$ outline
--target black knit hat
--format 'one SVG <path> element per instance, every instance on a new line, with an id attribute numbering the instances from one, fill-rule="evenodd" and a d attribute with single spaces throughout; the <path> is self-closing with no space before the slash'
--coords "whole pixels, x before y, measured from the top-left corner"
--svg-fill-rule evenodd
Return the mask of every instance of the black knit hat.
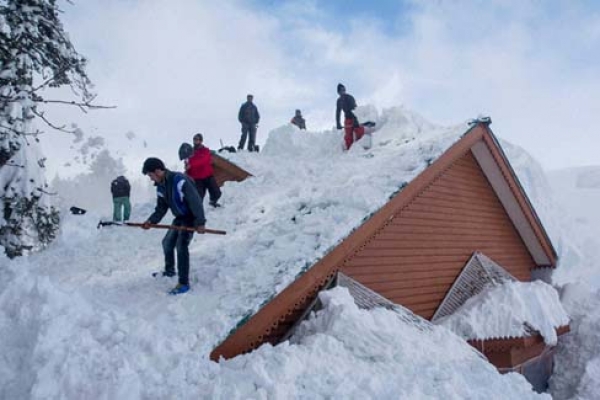
<path id="1" fill-rule="evenodd" d="M 344 85 L 340 83 L 338 83 L 337 88 L 337 93 L 340 93 L 341 91 L 345 91 L 346 89 Z"/>
<path id="2" fill-rule="evenodd" d="M 153 172 L 157 170 L 162 170 L 164 171 L 166 169 L 164 163 L 159 159 L 154 157 L 150 157 L 145 160 L 143 166 L 142 173 L 145 175 L 151 172 Z"/>
<path id="3" fill-rule="evenodd" d="M 200 133 L 198 133 L 193 136 L 193 140 L 199 139 L 199 140 L 203 142 L 203 135 Z"/>

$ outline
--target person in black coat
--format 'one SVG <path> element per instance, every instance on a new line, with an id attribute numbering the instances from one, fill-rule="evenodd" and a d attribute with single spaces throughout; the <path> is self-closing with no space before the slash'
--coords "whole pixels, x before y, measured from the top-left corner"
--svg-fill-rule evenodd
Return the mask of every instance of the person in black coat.
<path id="1" fill-rule="evenodd" d="M 299 129 L 304 130 L 306 130 L 306 125 L 305 120 L 301 114 L 301 110 L 297 109 L 294 116 L 291 120 L 290 122 L 294 125 L 296 125 Z"/>
<path id="2" fill-rule="evenodd" d="M 257 125 L 258 125 L 260 117 L 257 107 L 253 102 L 253 94 L 247 94 L 247 100 L 240 108 L 238 115 L 238 119 L 241 124 L 241 138 L 238 146 L 238 150 L 242 150 L 248 137 L 248 152 L 257 151 L 256 140 Z"/>
<path id="3" fill-rule="evenodd" d="M 130 184 L 124 176 L 120 176 L 111 182 L 111 192 L 113 199 L 113 221 L 129 221 L 131 211 L 130 194 L 131 189 Z"/>

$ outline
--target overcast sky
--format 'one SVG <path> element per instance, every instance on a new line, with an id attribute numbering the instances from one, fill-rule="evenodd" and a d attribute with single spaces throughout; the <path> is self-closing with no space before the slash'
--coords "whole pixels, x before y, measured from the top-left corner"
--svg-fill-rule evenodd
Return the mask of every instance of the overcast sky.
<path id="1" fill-rule="evenodd" d="M 525 148 L 548 169 L 599 164 L 600 140 L 595 120 L 600 114 L 600 6 L 594 1 L 483 0 L 479 1 L 324 1 L 75 0 L 73 5 L 62 2 L 64 25 L 78 51 L 89 59 L 88 73 L 95 85 L 99 103 L 113 105 L 119 108 L 83 114 L 75 110 L 55 112 L 55 118 L 76 122 L 89 135 L 104 135 L 111 146 L 119 147 L 129 131 L 148 143 L 147 154 L 123 154 L 132 162 L 150 155 L 176 160 L 177 146 L 197 132 L 204 132 L 208 146 L 218 150 L 221 139 L 225 145 L 236 145 L 240 135 L 237 112 L 247 93 L 253 93 L 261 115 L 257 142 L 262 145 L 270 130 L 288 122 L 297 107 L 303 110 L 310 130 L 333 128 L 337 82 L 344 83 L 359 105 L 372 104 L 380 108 L 401 105 L 436 123 L 455 124 L 482 115 L 492 116 L 492 129 L 500 137 Z M 65 145 L 52 134 L 43 141 L 47 153 L 60 154 L 54 147 Z"/>

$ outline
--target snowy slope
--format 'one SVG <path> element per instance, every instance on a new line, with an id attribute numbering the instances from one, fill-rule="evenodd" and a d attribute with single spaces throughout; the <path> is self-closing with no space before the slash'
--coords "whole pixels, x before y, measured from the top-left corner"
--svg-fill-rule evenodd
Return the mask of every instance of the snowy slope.
<path id="1" fill-rule="evenodd" d="M 519 374 L 501 375 L 464 342 L 442 326 L 426 333 L 397 321 L 391 311 L 359 311 L 341 290 L 328 295 L 330 306 L 308 323 L 313 327 L 296 345 L 264 346 L 255 352 L 219 364 L 209 361 L 208 354 L 242 318 L 252 313 L 343 238 L 464 133 L 466 123 L 450 128 L 437 127 L 399 107 L 377 115 L 374 109 L 361 110 L 382 127 L 375 135 L 371 151 L 356 145 L 349 153 L 342 153 L 340 132 L 301 132 L 288 125 L 272 132 L 261 154 L 237 153 L 230 158 L 256 176 L 241 183 L 227 183 L 223 190 L 223 208 L 207 210 L 208 227 L 228 230 L 228 236 L 196 236 L 190 248 L 192 292 L 174 298 L 165 294 L 176 282 L 168 277 L 156 280 L 150 274 L 163 268 L 160 242 L 164 231 L 146 231 L 124 227 L 95 229 L 101 215 L 92 211 L 83 216 L 64 215 L 61 237 L 45 252 L 12 261 L 1 259 L 0 287 L 0 398 L 66 399 L 207 398 L 456 398 L 517 399 L 540 398 Z M 131 219 L 142 221 L 152 212 L 153 203 L 135 208 Z"/>
<path id="2" fill-rule="evenodd" d="M 583 231 L 589 236 L 600 237 L 600 166 L 591 166 L 589 167 L 583 167 L 566 169 L 548 172 L 548 180 L 553 192 L 554 198 L 567 209 L 572 216 L 573 223 L 578 229 Z"/>
<path id="3" fill-rule="evenodd" d="M 569 399 L 596 399 L 600 390 L 600 342 L 599 338 L 600 316 L 600 270 L 598 263 L 600 256 L 600 212 L 598 208 L 600 201 L 600 166 L 589 166 L 548 172 L 548 181 L 557 203 L 563 209 L 562 216 L 569 220 L 564 226 L 563 236 L 567 237 L 578 246 L 571 259 L 572 263 L 556 274 L 560 282 L 572 282 L 563 289 L 562 301 L 572 317 L 571 332 L 562 342 L 557 351 L 555 373 L 551 381 L 551 393 L 556 400 Z"/>

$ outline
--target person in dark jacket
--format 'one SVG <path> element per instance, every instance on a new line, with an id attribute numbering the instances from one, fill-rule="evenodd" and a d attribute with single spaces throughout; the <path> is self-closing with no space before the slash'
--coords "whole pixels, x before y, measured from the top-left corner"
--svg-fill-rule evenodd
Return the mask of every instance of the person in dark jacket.
<path id="1" fill-rule="evenodd" d="M 119 176 L 111 182 L 111 190 L 113 201 L 113 221 L 129 221 L 131 211 L 130 194 L 131 189 L 130 184 L 124 176 Z"/>
<path id="2" fill-rule="evenodd" d="M 306 130 L 306 126 L 305 121 L 301 113 L 301 110 L 297 109 L 294 116 L 291 120 L 290 122 L 294 125 L 296 125 L 299 129 L 304 130 Z"/>
<path id="3" fill-rule="evenodd" d="M 143 165 L 142 173 L 148 176 L 154 182 L 157 189 L 157 204 L 153 213 L 143 224 L 143 229 L 149 229 L 151 225 L 159 223 L 169 209 L 175 217 L 171 225 L 192 228 L 198 233 L 204 233 L 205 217 L 202 202 L 193 182 L 184 174 L 167 170 L 161 160 L 157 158 L 147 158 Z M 189 252 L 188 247 L 193 237 L 194 231 L 169 229 L 162 241 L 165 260 L 165 270 L 161 273 L 153 273 L 154 277 L 160 275 L 170 277 L 175 275 L 175 248 L 177 252 L 177 265 L 179 284 L 168 293 L 173 294 L 186 293 L 190 289 L 189 280 Z"/>
<path id="4" fill-rule="evenodd" d="M 194 180 L 200 196 L 203 201 L 207 189 L 209 193 L 209 204 L 213 207 L 221 207 L 217 202 L 221 196 L 221 191 L 214 176 L 211 151 L 203 145 L 203 137 L 201 133 L 197 133 L 193 138 L 194 152 L 185 162 L 186 174 Z"/>
<path id="5" fill-rule="evenodd" d="M 238 150 L 242 150 L 248 137 L 248 151 L 252 152 L 257 150 L 256 141 L 257 126 L 260 120 L 260 116 L 257 108 L 253 101 L 253 94 L 247 94 L 247 100 L 240 108 L 238 115 L 238 119 L 241 124 L 241 138 L 238 146 Z"/>
<path id="6" fill-rule="evenodd" d="M 336 125 L 338 130 L 343 128 L 340 121 L 340 115 L 343 110 L 344 116 L 344 124 L 343 129 L 345 130 L 344 140 L 345 144 L 345 149 L 349 150 L 353 143 L 359 140 L 364 135 L 365 131 L 364 127 L 360 125 L 356 116 L 353 111 L 356 107 L 356 102 L 353 96 L 347 94 L 345 86 L 340 83 L 337 86 L 337 92 L 339 96 L 337 100 L 336 113 Z"/>

